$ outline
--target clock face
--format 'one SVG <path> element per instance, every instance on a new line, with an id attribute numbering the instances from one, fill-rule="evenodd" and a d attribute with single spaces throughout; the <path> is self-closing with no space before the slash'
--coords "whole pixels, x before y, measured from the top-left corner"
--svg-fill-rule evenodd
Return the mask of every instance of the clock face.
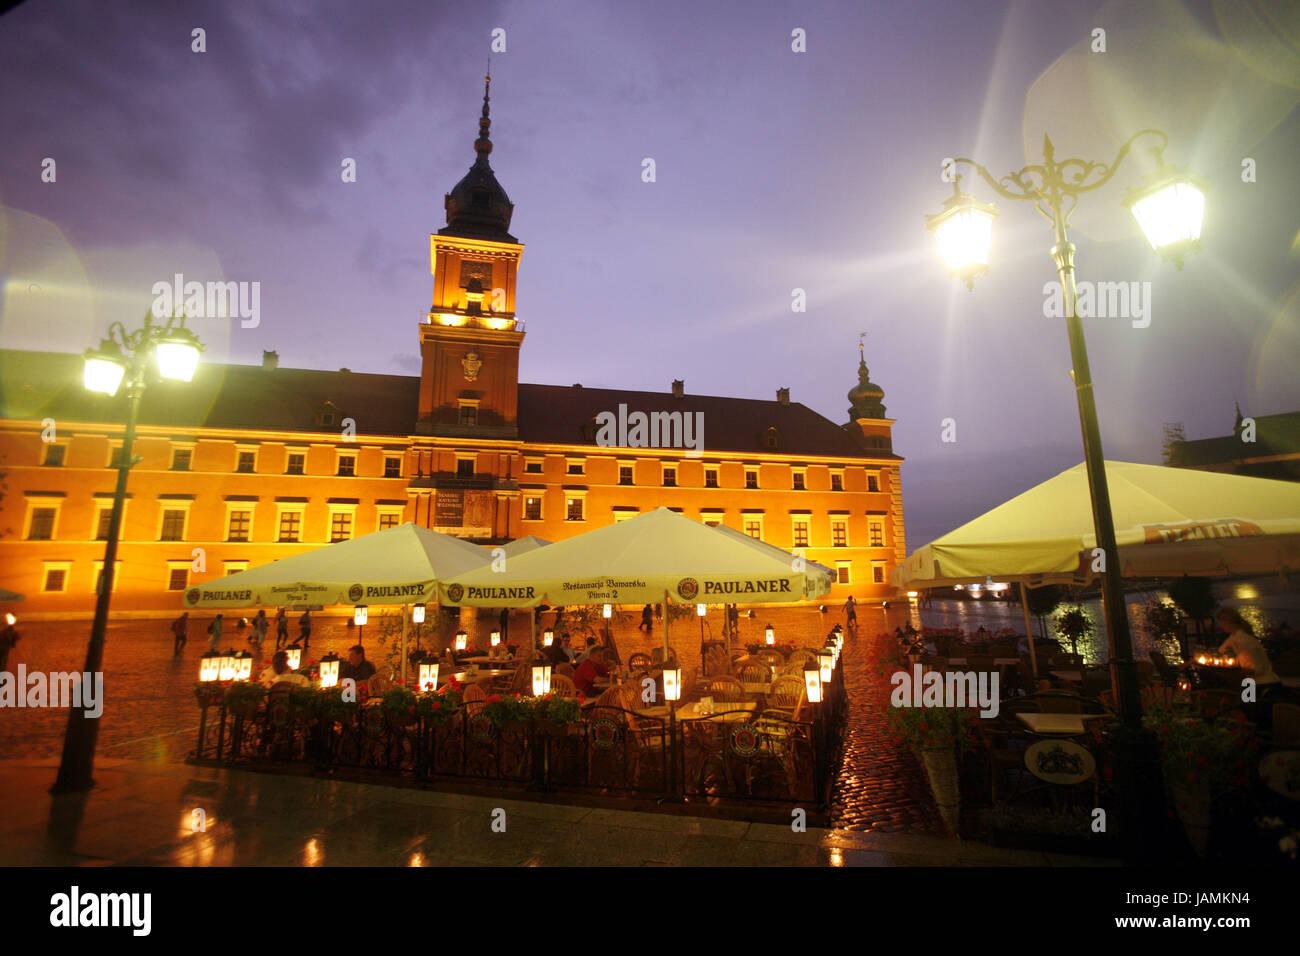
<path id="1" fill-rule="evenodd" d="M 484 290 L 492 289 L 492 263 L 488 262 L 468 260 L 461 260 L 460 288 L 468 288 L 471 280 L 477 278 Z"/>

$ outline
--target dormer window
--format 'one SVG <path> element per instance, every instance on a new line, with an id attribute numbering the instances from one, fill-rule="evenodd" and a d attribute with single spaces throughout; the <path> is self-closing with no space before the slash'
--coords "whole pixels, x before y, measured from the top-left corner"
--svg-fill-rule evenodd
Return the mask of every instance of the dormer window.
<path id="1" fill-rule="evenodd" d="M 343 420 L 344 416 L 338 406 L 330 400 L 316 407 L 316 422 L 318 427 L 333 427 L 339 425 Z"/>
<path id="2" fill-rule="evenodd" d="M 765 434 L 764 443 L 768 449 L 774 449 L 778 447 L 779 443 L 779 436 L 775 426 L 768 428 Z"/>

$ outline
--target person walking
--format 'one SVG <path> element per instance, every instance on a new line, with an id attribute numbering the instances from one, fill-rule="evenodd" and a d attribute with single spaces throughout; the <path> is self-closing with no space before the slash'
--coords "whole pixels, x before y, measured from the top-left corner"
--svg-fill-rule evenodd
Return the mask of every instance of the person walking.
<path id="1" fill-rule="evenodd" d="M 278 611 L 276 619 L 277 625 L 277 635 L 275 649 L 279 650 L 283 647 L 288 645 L 289 641 L 289 636 L 287 616 L 285 608 L 281 607 Z"/>
<path id="2" fill-rule="evenodd" d="M 178 656 L 181 652 L 187 643 L 188 635 L 188 612 L 183 612 L 182 615 L 173 621 L 170 626 L 174 637 L 174 656 Z"/>
<path id="3" fill-rule="evenodd" d="M 310 609 L 304 611 L 299 620 L 300 634 L 299 640 L 305 653 L 307 651 L 312 627 L 312 623 L 310 615 Z"/>
<path id="4" fill-rule="evenodd" d="M 847 600 L 844 607 L 846 614 L 846 626 L 857 628 L 856 603 L 854 597 L 850 595 Z"/>
<path id="5" fill-rule="evenodd" d="M 221 641 L 222 633 L 223 615 L 218 613 L 208 628 L 209 640 L 209 648 L 212 652 L 218 650 Z"/>
<path id="6" fill-rule="evenodd" d="M 257 649 L 260 652 L 263 643 L 265 639 L 269 624 L 264 608 L 259 610 L 252 623 L 252 633 L 250 641 Z"/>
<path id="7" fill-rule="evenodd" d="M 637 629 L 646 631 L 647 633 L 652 632 L 653 628 L 654 613 L 652 605 L 648 603 L 642 608 L 641 621 Z"/>

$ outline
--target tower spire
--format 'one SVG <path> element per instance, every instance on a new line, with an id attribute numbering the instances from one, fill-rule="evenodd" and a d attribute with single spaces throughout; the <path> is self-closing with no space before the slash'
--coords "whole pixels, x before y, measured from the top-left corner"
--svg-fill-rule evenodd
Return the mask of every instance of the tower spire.
<path id="1" fill-rule="evenodd" d="M 479 135 L 474 145 L 479 162 L 488 163 L 488 157 L 492 150 L 492 144 L 489 137 L 490 123 L 489 107 L 490 103 L 490 66 L 485 78 L 485 86 L 481 116 L 479 120 Z"/>

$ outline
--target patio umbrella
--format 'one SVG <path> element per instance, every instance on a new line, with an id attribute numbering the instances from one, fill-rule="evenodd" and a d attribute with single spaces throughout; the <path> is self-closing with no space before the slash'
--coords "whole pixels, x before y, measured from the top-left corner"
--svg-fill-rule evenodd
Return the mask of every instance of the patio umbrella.
<path id="1" fill-rule="evenodd" d="M 1105 463 L 1122 573 L 1126 578 L 1267 573 L 1300 569 L 1300 483 L 1124 462 Z M 1034 586 L 1049 583 L 1084 583 L 1094 577 L 1092 551 L 1096 544 L 1085 465 L 1079 464 L 1021 494 L 910 554 L 895 576 L 903 587 L 912 588 L 980 582 L 990 576 L 999 581 L 1018 581 Z"/>
<path id="2" fill-rule="evenodd" d="M 509 542 L 501 547 L 507 557 L 514 557 L 551 544 L 552 542 L 533 535 L 529 535 Z"/>
<path id="3" fill-rule="evenodd" d="M 828 571 L 810 563 L 796 571 L 792 555 L 766 545 L 759 546 L 661 507 L 632 519 L 599 528 L 513 558 L 502 573 L 483 568 L 439 581 L 441 602 L 452 605 L 533 607 L 539 604 L 652 603 L 783 603 L 828 594 L 832 580 Z M 664 613 L 666 649 L 668 616 Z"/>
<path id="4" fill-rule="evenodd" d="M 1141 464 L 1109 461 L 1105 463 L 1122 575 L 1131 578 L 1283 572 L 1300 568 L 1300 483 Z M 989 578 L 1020 582 L 1023 602 L 1025 588 L 1054 583 L 1084 584 L 1098 575 L 1092 571 L 1096 543 L 1086 469 L 1082 463 L 1026 491 L 912 553 L 894 574 L 896 583 L 908 589 L 979 582 Z M 1032 656 L 1034 649 L 1026 605 L 1026 631 Z"/>
<path id="5" fill-rule="evenodd" d="M 406 605 L 424 603 L 437 597 L 437 580 L 487 564 L 491 557 L 480 547 L 458 538 L 408 523 L 346 541 L 334 543 L 189 588 L 183 597 L 186 608 L 249 607 L 257 605 L 317 605 L 352 604 L 403 605 L 402 673 L 405 678 Z"/>

